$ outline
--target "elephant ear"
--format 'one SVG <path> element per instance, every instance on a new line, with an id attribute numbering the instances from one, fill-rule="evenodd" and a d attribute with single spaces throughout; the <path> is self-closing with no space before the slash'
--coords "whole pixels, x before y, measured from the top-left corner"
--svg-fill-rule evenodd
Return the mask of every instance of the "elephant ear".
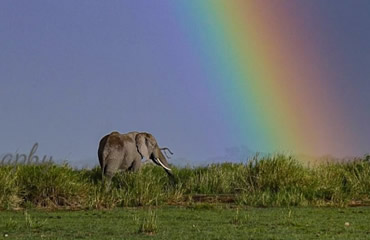
<path id="1" fill-rule="evenodd" d="M 138 152 L 141 154 L 142 158 L 146 158 L 148 160 L 150 159 L 150 155 L 152 152 L 150 144 L 145 133 L 138 133 L 136 137 L 136 144 Z"/>

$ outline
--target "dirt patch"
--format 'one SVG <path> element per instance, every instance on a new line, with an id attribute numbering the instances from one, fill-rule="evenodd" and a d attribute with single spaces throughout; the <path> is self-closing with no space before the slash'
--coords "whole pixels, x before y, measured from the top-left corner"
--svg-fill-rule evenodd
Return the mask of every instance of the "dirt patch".
<path id="1" fill-rule="evenodd" d="M 191 202 L 218 203 L 235 203 L 236 201 L 236 195 L 232 194 L 196 194 L 194 195 L 186 195 L 183 197 L 183 201 L 186 202 Z"/>

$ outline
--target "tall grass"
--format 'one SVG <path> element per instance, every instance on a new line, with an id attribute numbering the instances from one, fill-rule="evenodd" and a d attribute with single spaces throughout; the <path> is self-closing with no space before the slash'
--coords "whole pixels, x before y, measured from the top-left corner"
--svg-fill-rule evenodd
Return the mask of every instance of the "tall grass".
<path id="1" fill-rule="evenodd" d="M 112 180 L 109 190 L 102 185 L 100 167 L 89 170 L 77 170 L 67 165 L 58 165 L 49 163 L 36 165 L 9 165 L 0 167 L 0 209 L 11 209 L 37 207 L 54 208 L 91 208 L 95 209 L 134 206 L 154 206 L 164 204 L 188 204 L 197 201 L 205 201 L 210 202 L 219 201 L 232 202 L 243 205 L 264 207 L 273 206 L 300 206 L 311 205 L 320 206 L 325 205 L 344 206 L 352 204 L 370 204 L 370 162 L 367 156 L 363 158 L 343 163 L 334 162 L 326 163 L 313 167 L 308 167 L 291 157 L 282 155 L 266 157 L 255 157 L 247 163 L 241 164 L 226 163 L 220 164 L 212 164 L 206 167 L 188 168 L 173 168 L 177 183 L 170 182 L 165 172 L 161 168 L 154 166 L 146 166 L 137 173 L 127 172 L 117 174 Z"/>

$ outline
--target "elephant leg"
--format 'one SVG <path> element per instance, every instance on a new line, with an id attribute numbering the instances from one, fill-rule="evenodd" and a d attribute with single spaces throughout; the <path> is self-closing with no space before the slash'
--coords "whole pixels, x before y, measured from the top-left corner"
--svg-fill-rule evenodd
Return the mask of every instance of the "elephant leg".
<path id="1" fill-rule="evenodd" d="M 103 186 L 107 192 L 111 187 L 112 179 L 115 174 L 117 170 L 114 166 L 110 165 L 107 165 L 104 170 Z"/>
<path id="2" fill-rule="evenodd" d="M 105 167 L 104 172 L 105 177 L 109 179 L 109 180 L 112 179 L 112 178 L 115 174 L 118 169 L 118 166 L 115 166 L 115 164 L 109 164 Z"/>
<path id="3" fill-rule="evenodd" d="M 135 159 L 132 163 L 132 164 L 129 169 L 130 170 L 135 172 L 139 171 L 139 170 L 141 166 L 141 159 L 139 158 L 137 159 Z"/>
<path id="4" fill-rule="evenodd" d="M 114 175 L 114 171 L 113 173 L 110 169 L 110 171 L 107 171 L 108 167 L 106 165 L 105 168 L 103 170 L 102 179 L 103 185 L 106 190 L 109 189 L 110 189 L 111 181 L 111 180 Z"/>
<path id="5" fill-rule="evenodd" d="M 111 180 L 115 174 L 117 172 L 113 169 L 106 168 L 105 174 L 105 178 L 109 180 Z"/>
<path id="6" fill-rule="evenodd" d="M 106 180 L 110 182 L 112 178 L 115 174 L 119 168 L 121 163 L 122 162 L 117 153 L 115 154 L 110 154 L 106 159 L 106 164 L 103 171 L 104 171 L 104 175 L 106 179 Z"/>

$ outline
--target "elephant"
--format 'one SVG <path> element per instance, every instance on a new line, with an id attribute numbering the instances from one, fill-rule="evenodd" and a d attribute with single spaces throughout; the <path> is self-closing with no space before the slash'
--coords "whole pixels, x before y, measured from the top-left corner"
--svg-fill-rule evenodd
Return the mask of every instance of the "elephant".
<path id="1" fill-rule="evenodd" d="M 99 143 L 98 152 L 99 163 L 100 163 L 102 174 L 102 180 L 105 176 L 110 180 L 119 169 L 131 171 L 138 171 L 142 165 L 141 160 L 144 158 L 152 160 L 155 164 L 160 166 L 165 170 L 169 177 L 173 178 L 174 176 L 165 156 L 163 154 L 156 140 L 151 133 L 143 132 L 136 132 L 136 131 L 123 134 L 116 131 L 114 131 L 102 138 Z"/>

